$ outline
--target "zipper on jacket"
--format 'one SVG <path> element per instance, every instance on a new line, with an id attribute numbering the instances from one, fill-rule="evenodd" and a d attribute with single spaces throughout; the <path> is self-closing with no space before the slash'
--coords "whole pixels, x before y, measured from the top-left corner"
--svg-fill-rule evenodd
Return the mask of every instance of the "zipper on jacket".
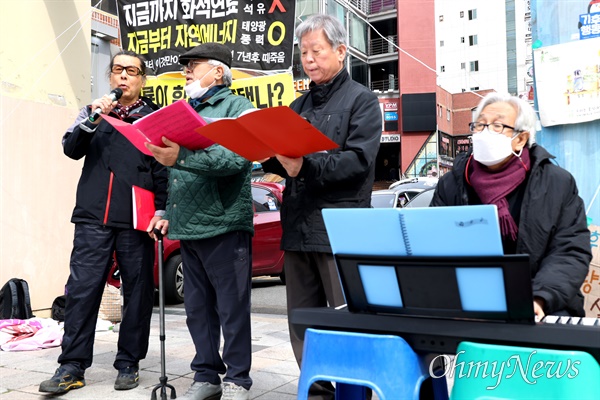
<path id="1" fill-rule="evenodd" d="M 111 170 L 110 174 L 110 178 L 109 183 L 107 200 L 103 224 L 106 225 L 108 220 L 110 205 L 112 190 L 114 174 Z"/>

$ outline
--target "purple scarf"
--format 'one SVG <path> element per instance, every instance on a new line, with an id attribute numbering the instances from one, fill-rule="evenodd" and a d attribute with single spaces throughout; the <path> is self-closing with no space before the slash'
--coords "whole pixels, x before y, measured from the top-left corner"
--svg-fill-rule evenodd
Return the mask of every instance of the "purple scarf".
<path id="1" fill-rule="evenodd" d="M 520 157 L 512 157 L 501 169 L 492 171 L 478 162 L 471 162 L 473 155 L 469 159 L 466 170 L 466 178 L 468 183 L 472 186 L 479 197 L 484 204 L 495 204 L 497 207 L 500 227 L 503 238 L 515 241 L 517 238 L 518 228 L 510 212 L 506 196 L 518 187 L 525 179 L 526 175 L 530 168 L 530 157 L 528 148 L 524 147 Z"/>

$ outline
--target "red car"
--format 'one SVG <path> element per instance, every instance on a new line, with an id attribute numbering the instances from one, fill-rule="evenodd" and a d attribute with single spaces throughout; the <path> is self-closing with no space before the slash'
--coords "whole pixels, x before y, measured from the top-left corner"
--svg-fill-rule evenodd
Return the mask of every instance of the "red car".
<path id="1" fill-rule="evenodd" d="M 252 191 L 254 210 L 254 224 L 255 234 L 252 240 L 252 277 L 265 275 L 278 276 L 285 284 L 285 278 L 283 268 L 283 251 L 279 249 L 282 232 L 280 221 L 280 210 L 282 199 L 283 185 L 278 183 L 258 182 L 252 182 Z M 164 283 L 163 287 L 166 303 L 182 303 L 184 296 L 184 278 L 180 250 L 179 240 L 171 240 L 165 237 L 163 241 L 164 253 Z M 109 275 L 108 283 L 118 287 L 120 285 L 118 267 L 115 261 Z M 155 261 L 154 272 L 155 285 L 158 289 L 158 261 Z"/>

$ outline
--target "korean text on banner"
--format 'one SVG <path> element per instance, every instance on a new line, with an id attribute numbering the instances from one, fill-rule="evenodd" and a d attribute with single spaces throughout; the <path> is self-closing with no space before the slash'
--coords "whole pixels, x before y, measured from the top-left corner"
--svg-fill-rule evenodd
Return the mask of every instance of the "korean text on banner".
<path id="1" fill-rule="evenodd" d="M 157 74 L 179 70 L 178 58 L 180 54 L 202 43 L 211 42 L 222 43 L 233 50 L 233 68 L 268 71 L 289 69 L 292 65 L 294 16 L 296 2 L 292 0 L 244 0 L 225 2 L 178 1 L 167 3 L 132 0 L 120 0 L 116 2 L 123 49 L 137 52 L 147 58 L 147 66 Z"/>

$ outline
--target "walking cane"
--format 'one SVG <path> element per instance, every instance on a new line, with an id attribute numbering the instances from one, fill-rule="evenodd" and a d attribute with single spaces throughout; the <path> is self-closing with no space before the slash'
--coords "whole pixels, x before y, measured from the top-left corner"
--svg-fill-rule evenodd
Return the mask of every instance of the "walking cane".
<path id="1" fill-rule="evenodd" d="M 158 239 L 158 268 L 159 290 L 159 320 L 161 360 L 161 375 L 159 379 L 160 383 L 154 387 L 151 397 L 151 400 L 157 400 L 157 392 L 160 388 L 160 400 L 167 400 L 167 388 L 171 388 L 171 399 L 176 399 L 176 391 L 174 387 L 167 383 L 168 379 L 166 375 L 165 358 L 165 328 L 164 305 L 163 274 L 163 259 L 164 255 L 163 242 L 163 235 L 159 229 L 154 229 L 154 233 Z"/>

